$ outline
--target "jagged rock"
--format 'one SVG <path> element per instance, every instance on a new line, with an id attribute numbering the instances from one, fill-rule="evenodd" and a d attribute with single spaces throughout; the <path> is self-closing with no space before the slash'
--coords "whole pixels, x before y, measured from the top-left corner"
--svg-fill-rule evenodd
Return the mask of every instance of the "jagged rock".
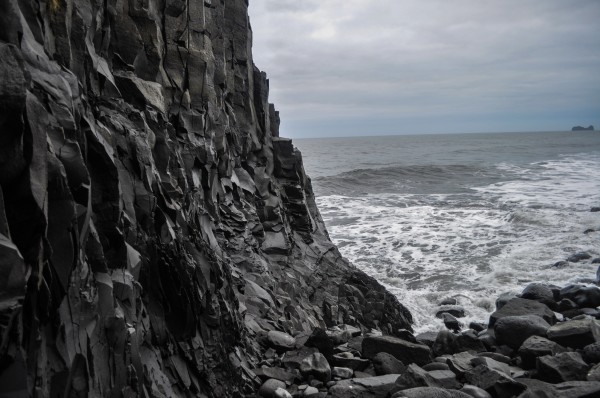
<path id="1" fill-rule="evenodd" d="M 506 316 L 501 318 L 495 323 L 494 328 L 496 339 L 498 344 L 505 344 L 514 349 L 518 349 L 525 340 L 532 336 L 538 336 L 545 337 L 546 333 L 550 326 L 544 319 L 536 315 L 522 315 L 518 316 Z"/>
<path id="2" fill-rule="evenodd" d="M 361 378 L 357 378 L 339 381 L 336 385 L 329 389 L 332 398 L 385 398 L 393 391 L 397 388 L 395 383 L 399 375 L 395 375 L 390 375 Z"/>
<path id="3" fill-rule="evenodd" d="M 574 381 L 555 384 L 550 384 L 539 380 L 531 379 L 521 379 L 518 381 L 527 386 L 527 390 L 517 397 L 520 398 L 561 398 L 565 397 L 572 398 L 593 398 L 600 395 L 600 382 L 596 382 Z"/>
<path id="4" fill-rule="evenodd" d="M 416 344 L 403 340 L 389 336 L 382 336 L 380 337 L 365 337 L 362 343 L 362 355 L 366 358 L 373 359 L 378 352 L 385 352 L 392 355 L 403 363 L 415 363 L 418 365 L 424 365 L 432 360 L 430 348 L 424 345 Z"/>
<path id="5" fill-rule="evenodd" d="M 490 315 L 489 327 L 493 327 L 498 319 L 509 316 L 536 315 L 542 318 L 551 325 L 557 321 L 553 311 L 551 311 L 546 305 L 536 301 L 518 298 L 511 299 L 499 309 Z"/>
<path id="6" fill-rule="evenodd" d="M 566 349 L 555 342 L 540 336 L 531 336 L 521 345 L 518 351 L 520 357 L 521 357 L 523 366 L 528 369 L 534 368 L 536 364 L 536 358 L 548 355 L 554 355 L 566 351 Z"/>
<path id="7" fill-rule="evenodd" d="M 286 385 L 285 382 L 279 380 L 273 379 L 268 379 L 263 383 L 258 392 L 261 397 L 268 398 L 276 398 L 276 391 L 279 389 L 285 389 Z"/>
<path id="8" fill-rule="evenodd" d="M 295 348 L 296 339 L 288 334 L 284 332 L 276 331 L 268 331 L 267 338 L 270 346 L 280 351 L 289 351 Z"/>
<path id="9" fill-rule="evenodd" d="M 600 306 L 600 289 L 596 286 L 570 285 L 561 289 L 560 294 L 561 299 L 569 299 L 576 303 L 580 307 L 587 307 L 592 308 Z"/>
<path id="10" fill-rule="evenodd" d="M 331 377 L 331 369 L 329 364 L 324 356 L 320 353 L 315 353 L 302 360 L 300 367 L 300 371 L 305 378 L 312 376 L 318 380 L 325 382 L 330 381 Z"/>
<path id="11" fill-rule="evenodd" d="M 565 347 L 578 348 L 582 348 L 590 344 L 600 341 L 600 324 L 593 319 L 581 319 L 577 320 L 570 320 L 554 325 L 547 330 L 547 338 Z"/>
<path id="12" fill-rule="evenodd" d="M 378 352 L 372 359 L 373 366 L 375 371 L 376 375 L 397 374 L 402 374 L 406 370 L 406 366 L 399 360 L 392 355 L 388 353 L 384 352 Z"/>
<path id="13" fill-rule="evenodd" d="M 538 358 L 536 366 L 538 373 L 538 378 L 544 381 L 552 383 L 558 383 L 568 381 L 573 381 L 584 380 L 589 367 L 583 360 L 580 354 L 575 352 L 564 352 L 551 356 L 549 355 Z"/>
<path id="14" fill-rule="evenodd" d="M 478 357 L 468 352 L 462 352 L 453 355 L 446 359 L 446 362 L 450 369 L 460 378 L 464 377 L 465 373 L 473 369 L 472 360 Z"/>
<path id="15" fill-rule="evenodd" d="M 442 388 L 430 387 L 418 387 L 416 388 L 408 389 L 400 391 L 394 394 L 391 398 L 471 398 L 471 396 L 463 392 L 454 390 L 447 390 Z"/>
<path id="16" fill-rule="evenodd" d="M 504 398 L 509 398 L 519 394 L 526 389 L 524 385 L 513 379 L 509 375 L 494 369 L 490 368 L 484 364 L 480 364 L 472 369 L 465 372 L 464 376 L 467 382 L 480 388 L 490 393 L 493 397 Z"/>

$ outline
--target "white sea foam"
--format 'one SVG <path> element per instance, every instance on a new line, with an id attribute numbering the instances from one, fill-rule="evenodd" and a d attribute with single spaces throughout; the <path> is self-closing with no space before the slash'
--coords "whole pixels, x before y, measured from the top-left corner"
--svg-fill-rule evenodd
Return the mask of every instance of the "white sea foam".
<path id="1" fill-rule="evenodd" d="M 555 161 L 531 164 L 527 168 L 501 163 L 497 171 L 515 176 L 512 180 L 474 188 L 470 194 L 439 195 L 382 194 L 353 197 L 332 195 L 318 198 L 318 203 L 332 238 L 339 246 L 343 255 L 389 288 L 411 311 L 415 319 L 415 330 L 420 331 L 438 328 L 443 324 L 434 317 L 438 302 L 447 297 L 454 297 L 468 310 L 467 324 L 470 320 L 485 321 L 494 307 L 494 299 L 504 291 L 521 291 L 528 283 L 536 281 L 563 285 L 594 277 L 597 266 L 588 260 L 561 269 L 550 266 L 578 251 L 588 251 L 595 257 L 600 256 L 600 232 L 583 233 L 587 228 L 600 229 L 600 213 L 591 213 L 589 207 L 600 204 L 600 157 L 567 156 Z"/>

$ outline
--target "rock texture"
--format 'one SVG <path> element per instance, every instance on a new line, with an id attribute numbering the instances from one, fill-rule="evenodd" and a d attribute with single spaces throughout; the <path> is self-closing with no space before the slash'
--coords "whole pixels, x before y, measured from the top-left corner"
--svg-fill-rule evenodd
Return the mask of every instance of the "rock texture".
<path id="1" fill-rule="evenodd" d="M 268 101 L 269 81 L 253 64 L 251 49 L 252 37 L 245 0 L 49 0 L 4 0 L 0 6 L 0 396 L 81 396 L 116 397 L 233 396 L 256 392 L 262 381 L 252 370 L 269 353 L 267 332 L 278 331 L 294 336 L 343 323 L 363 329 L 376 328 L 389 335 L 410 327 L 411 314 L 384 288 L 344 260 L 329 239 L 315 203 L 310 182 L 303 169 L 301 156 L 289 139 L 279 138 L 279 115 Z M 282 335 L 271 334 L 271 344 L 286 351 L 293 340 Z"/>

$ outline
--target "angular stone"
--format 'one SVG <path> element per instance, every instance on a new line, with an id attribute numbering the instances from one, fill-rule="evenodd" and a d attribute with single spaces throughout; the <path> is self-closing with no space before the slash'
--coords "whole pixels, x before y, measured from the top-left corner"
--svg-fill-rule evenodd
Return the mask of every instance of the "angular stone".
<path id="1" fill-rule="evenodd" d="M 518 349 L 525 340 L 532 336 L 538 336 L 545 337 L 546 333 L 550 326 L 544 319 L 536 315 L 521 315 L 519 316 L 506 316 L 499 319 L 494 326 L 494 331 L 498 344 L 505 344 L 514 349 Z"/>
<path id="2" fill-rule="evenodd" d="M 537 398 L 541 397 L 548 398 L 594 398 L 600 395 L 600 382 L 577 381 L 573 381 L 555 384 L 551 384 L 535 379 L 520 379 L 521 383 L 527 386 L 527 390 L 517 398 Z"/>
<path id="3" fill-rule="evenodd" d="M 575 352 L 564 352 L 552 356 L 546 355 L 548 356 L 539 357 L 537 361 L 536 367 L 538 371 L 538 376 L 541 380 L 552 383 L 558 383 L 568 381 L 576 381 L 585 380 L 586 375 L 589 367 L 583 360 L 580 354 Z"/>
<path id="4" fill-rule="evenodd" d="M 566 349 L 555 342 L 540 336 L 531 336 L 519 347 L 518 353 L 522 360 L 523 368 L 530 369 L 536 367 L 536 358 L 548 355 L 554 355 L 566 351 Z"/>
<path id="5" fill-rule="evenodd" d="M 550 327 L 547 332 L 547 338 L 565 347 L 578 348 L 582 348 L 590 344 L 600 341 L 600 324 L 595 319 L 582 319 L 578 320 L 572 320 L 563 322 Z"/>
<path id="6" fill-rule="evenodd" d="M 377 353 L 384 352 L 392 355 L 403 363 L 414 363 L 418 365 L 423 365 L 432 361 L 430 348 L 424 345 L 411 343 L 400 339 L 389 336 L 381 336 L 379 337 L 365 337 L 362 343 L 362 355 L 366 358 L 374 358 Z"/>
<path id="7" fill-rule="evenodd" d="M 384 352 L 378 352 L 372 359 L 373 366 L 375 371 L 376 375 L 397 374 L 402 374 L 406 370 L 406 366 L 392 355 L 388 353 Z"/>
<path id="8" fill-rule="evenodd" d="M 324 356 L 320 353 L 315 353 L 302 360 L 300 367 L 300 371 L 305 378 L 311 376 L 321 381 L 326 382 L 331 381 L 331 369 L 329 364 Z"/>
<path id="9" fill-rule="evenodd" d="M 536 301 L 519 298 L 513 298 L 498 310 L 490 315 L 489 327 L 493 327 L 498 319 L 508 316 L 536 315 L 542 318 L 551 325 L 556 322 L 556 318 L 553 312 L 546 305 Z"/>
<path id="10" fill-rule="evenodd" d="M 537 301 L 547 305 L 550 309 L 555 310 L 556 308 L 556 303 L 553 291 L 550 287 L 544 284 L 538 283 L 533 283 L 526 286 L 526 287 L 521 294 L 521 298 L 526 299 Z"/>
<path id="11" fill-rule="evenodd" d="M 504 373 L 490 368 L 485 365 L 479 365 L 465 373 L 465 378 L 468 383 L 476 386 L 486 391 L 495 397 L 502 398 L 509 398 L 519 394 L 525 390 L 525 386 Z"/>
<path id="12" fill-rule="evenodd" d="M 570 285 L 560 290 L 560 299 L 569 299 L 576 303 L 579 307 L 583 307 L 594 308 L 600 305 L 600 288 L 596 286 Z"/>

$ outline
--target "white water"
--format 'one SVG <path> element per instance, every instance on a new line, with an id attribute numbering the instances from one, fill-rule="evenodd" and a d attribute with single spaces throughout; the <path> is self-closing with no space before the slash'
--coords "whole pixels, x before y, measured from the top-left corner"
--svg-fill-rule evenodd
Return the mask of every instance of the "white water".
<path id="1" fill-rule="evenodd" d="M 468 312 L 468 316 L 461 322 L 486 321 L 499 294 L 508 291 L 521 291 L 529 282 L 545 282 L 560 285 L 594 279 L 598 265 L 588 260 L 560 269 L 550 265 L 580 251 L 587 251 L 595 258 L 600 256 L 600 231 L 584 234 L 585 229 L 600 229 L 600 212 L 590 213 L 591 206 L 600 206 L 600 154 L 566 155 L 555 160 L 518 166 L 502 162 L 496 166 L 498 174 L 508 173 L 514 177 L 510 180 L 472 188 L 470 192 L 452 195 L 383 193 L 355 196 L 330 195 L 318 197 L 317 201 L 331 237 L 345 257 L 388 287 L 413 314 L 416 332 L 440 328 L 443 323 L 434 316 L 439 300 L 455 296 Z"/>

